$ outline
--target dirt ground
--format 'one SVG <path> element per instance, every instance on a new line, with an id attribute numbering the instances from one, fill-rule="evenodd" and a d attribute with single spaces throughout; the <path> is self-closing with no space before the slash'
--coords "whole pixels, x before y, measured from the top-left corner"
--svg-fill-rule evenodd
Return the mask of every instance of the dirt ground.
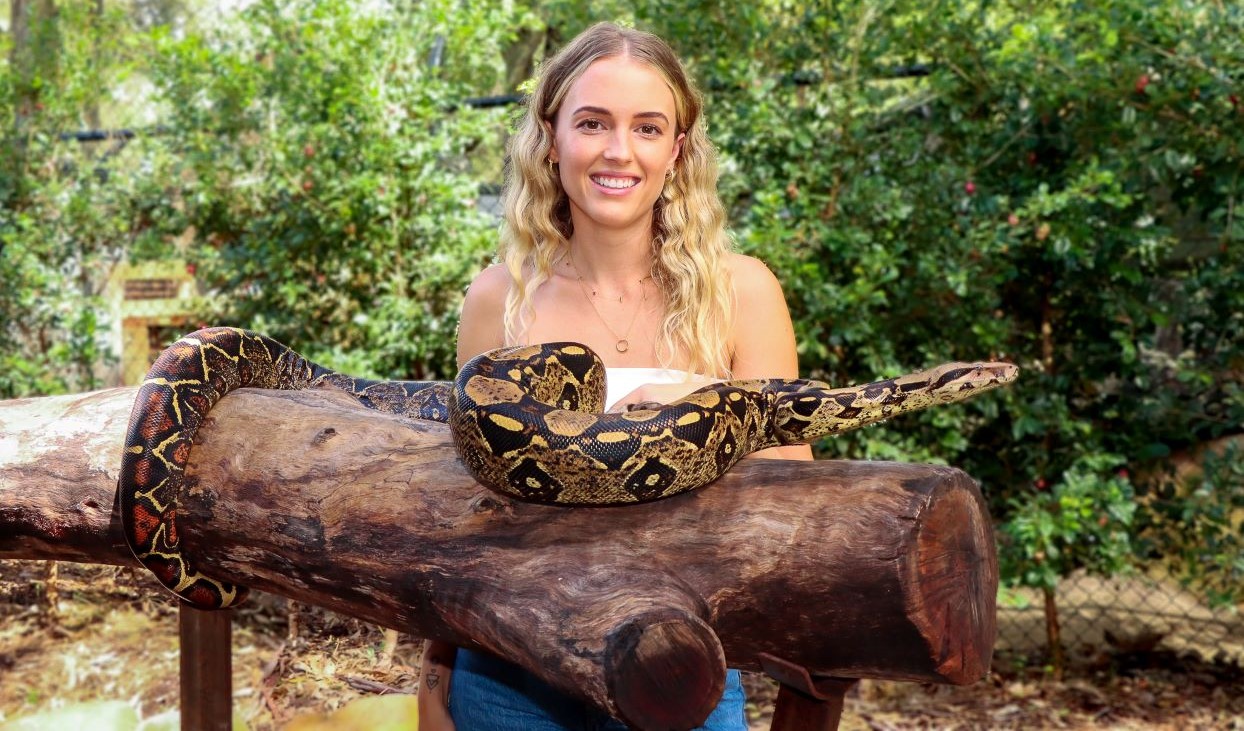
<path id="1" fill-rule="evenodd" d="M 841 726 L 842 731 L 888 731 L 926 729 L 1115 729 L 1155 731 L 1244 729 L 1244 670 L 1238 661 L 1211 663 L 1158 645 L 1155 651 L 1082 653 L 1063 681 L 1055 682 L 1045 670 L 998 655 L 990 678 L 967 688 L 865 681 L 850 692 Z M 147 718 L 177 707 L 177 618 L 174 604 L 144 574 L 123 568 L 59 564 L 55 617 L 44 612 L 45 563 L 0 561 L 0 722 L 68 703 L 103 699 L 130 701 Z M 376 627 L 313 608 L 292 609 L 286 600 L 260 594 L 238 612 L 233 639 L 234 708 L 253 730 L 279 729 L 298 717 L 334 710 L 357 698 L 380 693 L 413 691 L 421 642 L 405 635 L 387 645 L 385 633 Z M 777 688 L 763 676 L 746 676 L 753 730 L 767 729 Z"/>

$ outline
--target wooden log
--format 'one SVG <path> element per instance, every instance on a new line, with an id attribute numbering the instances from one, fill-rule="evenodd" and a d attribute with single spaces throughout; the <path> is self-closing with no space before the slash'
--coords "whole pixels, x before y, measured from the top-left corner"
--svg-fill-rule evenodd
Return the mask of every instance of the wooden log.
<path id="1" fill-rule="evenodd" d="M 118 518 L 113 513 L 121 449 L 136 388 L 119 388 L 74 395 L 0 401 L 0 557 L 55 560 L 118 565 L 137 564 L 127 546 Z"/>
<path id="2" fill-rule="evenodd" d="M 191 455 L 178 526 L 186 553 L 219 577 L 399 630 L 483 650 L 519 663 L 557 687 L 606 709 L 639 728 L 688 728 L 702 722 L 722 691 L 725 666 L 757 670 L 764 652 L 823 676 L 970 683 L 986 674 L 994 642 L 997 571 L 992 532 L 978 488 L 963 472 L 947 467 L 875 462 L 746 460 L 712 487 L 655 503 L 609 508 L 561 508 L 517 502 L 478 486 L 460 464 L 444 425 L 408 422 L 362 408 L 342 393 L 241 390 L 218 404 L 200 431 Z M 0 557 L 130 563 L 112 508 L 121 441 L 134 390 L 124 389 L 72 397 L 0 402 Z"/>

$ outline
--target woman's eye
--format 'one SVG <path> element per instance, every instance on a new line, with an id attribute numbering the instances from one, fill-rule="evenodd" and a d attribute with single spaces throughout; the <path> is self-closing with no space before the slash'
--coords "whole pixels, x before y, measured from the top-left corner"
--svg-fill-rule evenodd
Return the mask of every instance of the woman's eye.
<path id="1" fill-rule="evenodd" d="M 584 119 L 579 124 L 579 128 L 590 131 L 598 131 L 604 129 L 604 125 L 597 119 Z"/>
<path id="2" fill-rule="evenodd" d="M 644 124 L 639 129 L 640 133 L 649 136 L 660 136 L 662 132 L 661 128 L 655 125 L 649 124 Z"/>

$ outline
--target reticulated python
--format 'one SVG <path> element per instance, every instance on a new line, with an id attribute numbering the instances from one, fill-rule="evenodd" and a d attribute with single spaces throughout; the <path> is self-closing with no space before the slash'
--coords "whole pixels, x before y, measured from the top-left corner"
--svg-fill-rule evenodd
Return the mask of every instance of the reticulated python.
<path id="1" fill-rule="evenodd" d="M 177 500 L 192 441 L 205 415 L 222 396 L 241 387 L 299 389 L 330 385 L 351 393 L 365 406 L 401 416 L 449 423 L 460 457 L 479 483 L 522 500 L 558 505 L 602 505 L 650 501 L 697 488 L 712 482 L 746 454 L 775 445 L 804 443 L 935 404 L 956 402 L 1014 380 L 1019 369 L 1008 363 L 949 363 L 929 370 L 859 386 L 835 388 L 813 380 L 739 380 L 709 385 L 669 405 L 617 414 L 600 414 L 606 394 L 603 362 L 584 345 L 565 343 L 499 349 L 475 358 L 462 368 L 455 382 L 381 382 L 352 378 L 315 364 L 266 336 L 234 328 L 207 328 L 184 337 L 162 353 L 141 385 L 128 427 L 117 494 L 126 538 L 136 557 L 179 597 L 201 608 L 225 608 L 242 600 L 246 589 L 202 575 L 181 552 L 177 532 Z"/>

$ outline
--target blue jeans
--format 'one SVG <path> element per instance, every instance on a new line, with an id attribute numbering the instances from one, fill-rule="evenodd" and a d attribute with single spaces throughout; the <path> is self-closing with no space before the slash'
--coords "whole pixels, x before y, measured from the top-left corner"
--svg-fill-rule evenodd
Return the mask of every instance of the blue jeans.
<path id="1" fill-rule="evenodd" d="M 459 649 L 451 676 L 449 711 L 458 731 L 626 731 L 626 725 L 589 705 L 561 693 L 520 667 L 485 654 Z M 723 698 L 698 731 L 747 731 L 744 713 L 745 699 L 738 670 L 728 670 Z"/>

